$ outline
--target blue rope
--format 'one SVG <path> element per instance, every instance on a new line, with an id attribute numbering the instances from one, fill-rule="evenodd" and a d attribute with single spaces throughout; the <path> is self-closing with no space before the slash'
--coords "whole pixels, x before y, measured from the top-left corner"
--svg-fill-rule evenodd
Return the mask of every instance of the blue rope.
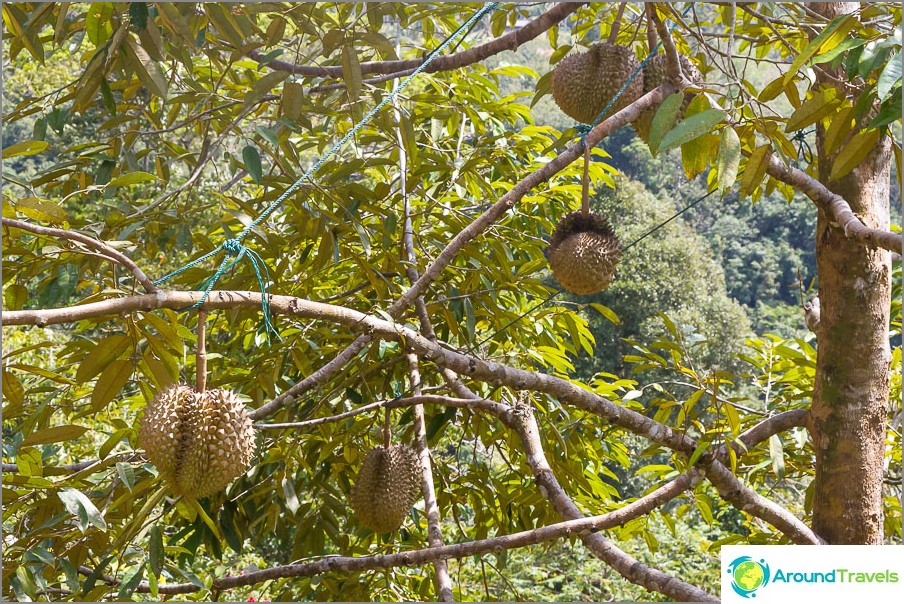
<path id="1" fill-rule="evenodd" d="M 598 115 L 592 123 L 588 125 L 584 124 L 579 124 L 574 127 L 576 132 L 581 134 L 580 138 L 582 147 L 584 150 L 586 137 L 589 132 L 602 121 L 603 117 L 617 101 L 637 76 L 644 68 L 657 54 L 662 45 L 662 40 L 660 40 L 647 56 L 632 73 L 624 84 L 610 101 Z M 692 2 L 688 4 L 682 15 L 683 16 L 687 14 L 692 6 Z M 677 28 L 678 23 L 674 23 L 669 30 L 670 35 Z"/>
<path id="2" fill-rule="evenodd" d="M 501 3 L 493 2 L 486 5 L 479 10 L 427 56 L 414 72 L 396 86 L 390 94 L 367 114 L 322 157 L 233 239 L 228 239 L 219 247 L 190 262 L 155 281 L 154 285 L 159 285 L 179 275 L 221 252 L 226 252 L 226 256 L 213 276 L 207 280 L 207 286 L 200 300 L 182 311 L 187 311 L 201 306 L 206 300 L 215 284 L 224 273 L 246 256 L 250 259 L 259 283 L 262 296 L 262 311 L 265 330 L 269 338 L 270 333 L 278 334 L 270 322 L 269 275 L 266 264 L 260 256 L 241 243 L 248 233 L 262 222 L 278 207 L 306 180 L 311 181 L 311 176 L 349 140 L 369 122 L 384 106 L 393 101 L 398 94 L 435 59 L 463 32 L 469 31 L 474 24 L 489 12 L 499 9 Z M 260 265 L 267 276 L 266 280 L 261 276 Z"/>

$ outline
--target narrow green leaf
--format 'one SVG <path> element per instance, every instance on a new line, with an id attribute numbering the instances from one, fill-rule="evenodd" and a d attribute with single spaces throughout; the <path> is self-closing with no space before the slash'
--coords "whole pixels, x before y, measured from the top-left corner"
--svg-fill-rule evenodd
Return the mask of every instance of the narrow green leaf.
<path id="1" fill-rule="evenodd" d="M 2 157 L 6 159 L 18 156 L 31 156 L 46 150 L 49 146 L 49 142 L 42 140 L 32 140 L 19 142 L 2 149 Z"/>
<path id="2" fill-rule="evenodd" d="M 895 54 L 890 57 L 888 62 L 879 77 L 877 87 L 877 92 L 880 102 L 885 100 L 891 93 L 894 84 L 902 79 L 902 62 L 900 54 Z"/>
<path id="3" fill-rule="evenodd" d="M 752 152 L 747 162 L 741 181 L 739 188 L 739 192 L 741 196 L 750 196 L 756 188 L 762 182 L 770 157 L 771 146 L 767 144 L 759 146 Z"/>
<path id="4" fill-rule="evenodd" d="M 99 510 L 89 498 L 79 491 L 73 488 L 63 488 L 58 494 L 64 505 L 70 513 L 79 518 L 85 517 L 89 523 L 102 530 L 106 530 L 107 526 L 105 521 Z M 86 526 L 81 530 L 85 531 Z"/>
<path id="5" fill-rule="evenodd" d="M 82 384 L 92 379 L 102 371 L 114 360 L 120 357 L 128 348 L 131 341 L 129 337 L 123 334 L 115 334 L 98 341 L 95 347 L 82 361 L 76 374 L 76 382 Z"/>
<path id="6" fill-rule="evenodd" d="M 29 197 L 15 202 L 16 209 L 27 217 L 40 222 L 48 222 L 54 224 L 65 225 L 68 221 L 68 215 L 64 209 L 58 204 L 54 202 L 34 197 Z"/>
<path id="7" fill-rule="evenodd" d="M 725 120 L 725 111 L 717 109 L 708 109 L 684 119 L 673 129 L 665 134 L 659 148 L 659 153 L 682 145 L 712 131 L 714 127 Z"/>
<path id="8" fill-rule="evenodd" d="M 852 15 L 846 14 L 835 18 L 817 37 L 813 39 L 795 59 L 784 77 L 784 82 L 788 83 L 801 68 L 814 56 L 821 51 L 825 52 L 834 48 L 844 40 L 848 32 L 856 26 L 858 22 Z"/>
<path id="9" fill-rule="evenodd" d="M 124 46 L 127 55 L 132 61 L 132 65 L 141 81 L 149 91 L 161 98 L 165 99 L 168 91 L 168 82 L 165 75 L 160 68 L 144 48 L 129 35 L 125 37 L 126 43 Z"/>
<path id="10" fill-rule="evenodd" d="M 792 113 L 785 127 L 785 132 L 793 132 L 807 127 L 815 123 L 834 112 L 841 104 L 843 100 L 837 98 L 837 91 L 832 87 L 826 87 L 820 91 L 816 91 L 813 97 L 805 102 L 797 109 Z"/>
<path id="11" fill-rule="evenodd" d="M 295 492 L 294 483 L 289 477 L 284 477 L 281 482 L 286 504 L 290 511 L 295 514 L 300 507 L 300 503 Z"/>
<path id="12" fill-rule="evenodd" d="M 350 100 L 353 102 L 357 101 L 360 96 L 363 84 L 363 78 L 360 64 L 353 45 L 347 45 L 343 47 L 342 58 L 343 77 L 349 94 Z"/>
<path id="13" fill-rule="evenodd" d="M 656 112 L 650 126 L 649 141 L 648 145 L 655 156 L 666 132 L 670 130 L 673 126 L 680 113 L 681 106 L 684 101 L 685 95 L 680 92 L 671 95 L 664 100 Z"/>
<path id="14" fill-rule="evenodd" d="M 879 130 L 866 130 L 854 135 L 845 147 L 838 154 L 832 167 L 829 178 L 831 180 L 836 180 L 844 176 L 850 172 L 863 161 L 879 140 L 880 134 Z"/>
<path id="15" fill-rule="evenodd" d="M 785 469 L 783 448 L 781 440 L 778 435 L 772 435 L 769 439 L 769 449 L 773 472 L 778 479 L 784 478 L 785 474 Z"/>
<path id="16" fill-rule="evenodd" d="M 717 165 L 718 179 L 717 183 L 718 189 L 723 196 L 730 190 L 737 178 L 738 169 L 741 155 L 741 143 L 738 135 L 732 126 L 728 126 L 723 129 L 721 137 L 719 151 L 717 157 Z"/>
<path id="17" fill-rule="evenodd" d="M 149 535 L 149 561 L 151 573 L 156 577 L 159 577 L 164 567 L 165 553 L 161 529 L 155 524 L 151 529 Z"/>
<path id="18" fill-rule="evenodd" d="M 123 600 L 129 598 L 134 591 L 139 585 L 143 575 L 146 564 L 144 561 L 139 567 L 126 576 L 128 577 L 121 584 L 118 594 L 118 599 Z"/>
<path id="19" fill-rule="evenodd" d="M 91 396 L 92 407 L 96 410 L 100 410 L 110 402 L 122 389 L 128 381 L 131 376 L 133 368 L 131 360 L 117 360 L 110 363 L 103 371 L 97 381 Z"/>
<path id="20" fill-rule="evenodd" d="M 688 464 L 692 467 L 702 454 L 709 447 L 711 443 L 708 441 L 704 441 L 699 444 L 689 459 Z"/>
<path id="21" fill-rule="evenodd" d="M 111 187 L 126 186 L 143 183 L 156 181 L 157 177 L 155 175 L 145 172 L 137 171 L 135 172 L 131 172 L 112 179 L 107 185 Z"/>
<path id="22" fill-rule="evenodd" d="M 609 308 L 601 304 L 597 303 L 590 303 L 590 306 L 596 310 L 612 323 L 615 325 L 619 325 L 621 323 L 620 319 L 616 313 Z"/>
<path id="23" fill-rule="evenodd" d="M 251 89 L 247 92 L 243 101 L 245 107 L 251 106 L 258 102 L 274 88 L 288 78 L 290 74 L 284 71 L 271 71 L 263 77 L 256 81 Z"/>
<path id="24" fill-rule="evenodd" d="M 246 170 L 257 185 L 261 183 L 263 174 L 262 169 L 262 164 L 260 155 L 257 149 L 252 145 L 248 145 L 243 148 L 242 155 Z"/>
<path id="25" fill-rule="evenodd" d="M 825 52 L 819 54 L 810 61 L 810 64 L 818 64 L 830 62 L 847 50 L 865 45 L 868 41 L 861 38 L 847 38 L 829 51 Z"/>
<path id="26" fill-rule="evenodd" d="M 118 476 L 131 492 L 134 486 L 135 482 L 134 468 L 130 464 L 123 462 L 117 462 L 115 466 Z"/>
<path id="27" fill-rule="evenodd" d="M 102 45 L 112 33 L 112 26 L 110 22 L 114 11 L 113 3 L 109 2 L 95 2 L 90 4 L 85 19 L 85 28 L 88 39 L 96 46 Z"/>
<path id="28" fill-rule="evenodd" d="M 62 425 L 48 428 L 29 434 L 22 442 L 22 446 L 32 446 L 72 440 L 76 439 L 83 435 L 88 429 L 87 427 L 72 425 Z"/>

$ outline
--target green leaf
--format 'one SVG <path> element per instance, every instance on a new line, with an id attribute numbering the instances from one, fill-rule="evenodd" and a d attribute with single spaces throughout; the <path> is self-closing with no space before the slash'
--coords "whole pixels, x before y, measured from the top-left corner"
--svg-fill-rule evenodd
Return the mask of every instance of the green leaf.
<path id="1" fill-rule="evenodd" d="M 885 100 L 891 93 L 894 84 L 901 80 L 902 76 L 902 63 L 900 55 L 896 54 L 891 56 L 887 64 L 879 76 L 877 87 L 877 92 L 880 102 Z"/>
<path id="2" fill-rule="evenodd" d="M 149 563 L 151 572 L 155 577 L 159 577 L 164 567 L 165 553 L 161 529 L 155 524 L 151 529 L 149 535 Z"/>
<path id="3" fill-rule="evenodd" d="M 859 23 L 852 15 L 846 14 L 835 18 L 817 37 L 813 39 L 795 59 L 784 77 L 784 84 L 790 82 L 796 73 L 814 56 L 819 52 L 825 52 L 834 48 L 844 40 L 849 32 Z"/>
<path id="4" fill-rule="evenodd" d="M 115 465 L 118 476 L 131 492 L 135 484 L 134 468 L 129 464 L 124 462 L 117 462 Z"/>
<path id="5" fill-rule="evenodd" d="M 712 131 L 716 126 L 724 121 L 726 115 L 723 110 L 715 109 L 708 109 L 684 119 L 672 130 L 665 134 L 659 148 L 659 153 L 680 146 Z"/>
<path id="6" fill-rule="evenodd" d="M 250 91 L 245 95 L 243 103 L 245 107 L 251 106 L 259 101 L 275 87 L 288 78 L 290 74 L 284 71 L 272 71 L 256 81 Z"/>
<path id="7" fill-rule="evenodd" d="M 17 210 L 27 217 L 39 222 L 43 222 L 60 225 L 64 225 L 68 223 L 68 215 L 64 209 L 58 204 L 54 202 L 33 197 L 29 197 L 15 202 Z"/>
<path id="8" fill-rule="evenodd" d="M 18 156 L 31 156 L 46 150 L 49 146 L 49 142 L 42 140 L 33 140 L 29 141 L 24 141 L 8 146 L 2 150 L 2 157 L 6 159 Z"/>
<path id="9" fill-rule="evenodd" d="M 691 456 L 688 461 L 688 465 L 693 466 L 694 464 L 710 445 L 711 443 L 708 441 L 704 441 L 699 443 L 697 447 Z M 697 391 L 702 393 L 704 391 Z"/>
<path id="10" fill-rule="evenodd" d="M 529 107 L 533 108 L 540 99 L 551 92 L 551 88 L 552 70 L 540 77 L 536 84 L 536 91 Z"/>
<path id="11" fill-rule="evenodd" d="M 616 313 L 609 308 L 601 304 L 597 303 L 590 303 L 589 305 L 596 310 L 612 323 L 615 325 L 619 325 L 621 323 L 620 319 Z"/>
<path id="12" fill-rule="evenodd" d="M 151 182 L 158 180 L 156 175 L 140 171 L 131 172 L 112 179 L 107 185 L 111 187 L 128 186 L 142 183 Z"/>
<path id="13" fill-rule="evenodd" d="M 837 91 L 832 87 L 827 87 L 815 92 L 814 97 L 803 103 L 790 117 L 785 127 L 785 132 L 791 132 L 805 128 L 831 114 L 840 106 L 843 100 L 837 98 Z"/>
<path id="14" fill-rule="evenodd" d="M 769 439 L 769 450 L 773 472 L 778 479 L 784 478 L 785 474 L 785 469 L 783 448 L 781 440 L 778 435 L 772 435 Z"/>
<path id="15" fill-rule="evenodd" d="M 57 442 L 73 440 L 83 435 L 88 429 L 87 427 L 72 425 L 62 425 L 43 429 L 28 435 L 22 442 L 22 446 L 27 446 L 42 445 Z"/>
<path id="16" fill-rule="evenodd" d="M 146 562 L 144 562 L 123 580 L 118 593 L 118 598 L 121 600 L 128 599 L 141 582 L 146 564 Z"/>
<path id="17" fill-rule="evenodd" d="M 826 52 L 821 53 L 815 57 L 810 61 L 810 65 L 830 62 L 847 50 L 865 45 L 868 41 L 861 38 L 848 38 L 843 41 L 832 49 Z"/>
<path id="18" fill-rule="evenodd" d="M 257 149 L 252 145 L 246 145 L 242 151 L 242 155 L 245 166 L 245 168 L 255 183 L 260 185 L 263 175 L 261 158 Z"/>
<path id="19" fill-rule="evenodd" d="M 294 515 L 301 506 L 296 494 L 293 481 L 288 477 L 284 477 L 281 482 L 284 496 L 285 497 L 286 505 Z"/>
<path id="20" fill-rule="evenodd" d="M 679 92 L 671 95 L 664 100 L 655 114 L 651 124 L 648 143 L 649 147 L 654 153 L 658 150 L 666 132 L 671 129 L 679 115 L 685 97 L 684 93 Z"/>
<path id="21" fill-rule="evenodd" d="M 730 190 L 737 178 L 738 169 L 741 155 L 741 145 L 740 140 L 736 132 L 732 126 L 726 126 L 722 132 L 719 150 L 717 157 L 718 189 L 723 196 Z"/>
<path id="22" fill-rule="evenodd" d="M 165 75 L 160 68 L 143 47 L 129 35 L 126 35 L 125 42 L 126 55 L 130 60 L 133 68 L 141 81 L 150 92 L 163 99 L 166 98 L 168 90 L 168 82 Z"/>
<path id="23" fill-rule="evenodd" d="M 363 84 L 363 78 L 360 64 L 356 53 L 353 46 L 347 45 L 343 47 L 342 56 L 342 60 L 343 78 L 348 91 L 350 100 L 353 102 L 357 101 L 360 96 Z"/>
<path id="24" fill-rule="evenodd" d="M 106 406 L 122 389 L 126 384 L 131 376 L 133 368 L 131 360 L 117 360 L 110 363 L 103 371 L 97 381 L 94 389 L 91 395 L 91 400 L 92 406 L 95 411 L 99 410 Z"/>
<path id="25" fill-rule="evenodd" d="M 120 357 L 129 347 L 131 340 L 128 336 L 121 334 L 115 334 L 100 340 L 82 361 L 76 374 L 76 382 L 83 384 L 93 378 L 106 368 L 110 362 Z"/>
<path id="26" fill-rule="evenodd" d="M 85 28 L 88 39 L 96 46 L 101 46 L 109 37 L 112 33 L 111 19 L 113 15 L 114 9 L 113 3 L 107 2 L 95 2 L 90 4 L 86 15 Z"/>
<path id="27" fill-rule="evenodd" d="M 102 515 L 98 509 L 88 497 L 79 491 L 73 488 L 63 488 L 58 494 L 67 510 L 79 520 L 80 529 L 84 532 L 87 528 L 88 523 L 102 530 L 106 530 L 107 526 L 105 521 Z"/>
<path id="28" fill-rule="evenodd" d="M 829 180 L 836 180 L 846 175 L 862 162 L 878 142 L 880 135 L 879 130 L 867 130 L 854 135 L 848 143 L 837 155 L 831 169 Z"/>
<path id="29" fill-rule="evenodd" d="M 770 158 L 771 145 L 765 144 L 755 149 L 751 154 L 748 160 L 740 183 L 739 192 L 741 196 L 747 196 L 751 195 L 757 186 L 761 183 L 766 171 Z"/>
<path id="30" fill-rule="evenodd" d="M 148 14 L 147 2 L 130 2 L 129 7 L 129 12 L 131 23 L 136 29 L 136 31 L 141 32 L 147 28 Z"/>

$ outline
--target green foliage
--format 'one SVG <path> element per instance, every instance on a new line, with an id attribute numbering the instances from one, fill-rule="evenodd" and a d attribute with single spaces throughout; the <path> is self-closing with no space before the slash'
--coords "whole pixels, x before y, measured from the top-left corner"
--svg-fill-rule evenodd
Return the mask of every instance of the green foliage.
<path id="1" fill-rule="evenodd" d="M 393 81 L 370 81 L 369 62 L 422 57 L 473 13 L 474 5 L 448 3 L 4 3 L 4 216 L 85 233 L 130 256 L 153 280 L 214 249 L 243 229 L 392 90 Z M 43 599 L 48 592 L 61 600 L 161 599 L 160 585 L 189 582 L 200 589 L 180 598 L 220 597 L 209 590 L 213 578 L 339 554 L 357 556 L 427 547 L 423 502 L 416 505 L 400 532 L 378 537 L 358 526 L 346 500 L 367 449 L 380 442 L 379 412 L 285 430 L 261 430 L 253 466 L 224 492 L 191 505 L 161 490 L 156 469 L 144 461 L 136 435 L 144 407 L 162 387 L 194 380 L 198 315 L 157 309 L 51 328 L 3 328 L 3 461 L 17 470 L 3 475 L 4 597 Z M 425 294 L 426 309 L 439 341 L 475 356 L 580 382 L 600 396 L 669 423 L 714 448 L 771 413 L 806 405 L 813 384 L 813 344 L 795 334 L 796 268 L 812 276 L 813 210 L 778 198 L 791 191 L 763 177 L 749 179 L 746 192 L 757 202 L 738 201 L 732 193 L 672 222 L 631 249 L 611 290 L 592 298 L 537 305 L 555 293 L 542 250 L 560 217 L 575 209 L 580 195 L 580 165 L 569 166 L 530 191 L 482 236 L 469 240 Z M 608 36 L 615 5 L 590 4 L 515 55 L 417 77 L 393 109 L 387 107 L 245 240 L 272 274 L 271 293 L 320 300 L 368 313 L 382 311 L 407 290 L 410 262 L 402 259 L 405 202 L 409 203 L 416 258 L 413 268 L 423 274 L 445 246 L 522 178 L 552 161 L 569 141 L 561 132 L 571 127 L 542 94 L 543 73 L 572 49 Z M 725 190 L 749 164 L 735 152 L 767 144 L 774 153 L 793 155 L 794 147 L 776 125 L 813 98 L 823 124 L 863 118 L 868 107 L 797 95 L 807 69 L 803 65 L 779 85 L 743 82 L 718 97 L 723 107 L 698 99 L 687 117 L 710 126 L 689 137 L 686 124 L 665 135 L 683 148 L 654 158 L 624 130 L 594 152 L 590 174 L 598 193 L 594 203 L 611 217 L 623 242 L 631 242 L 717 183 Z M 470 541 L 540 527 L 560 520 L 536 487 L 518 438 L 485 413 L 436 405 L 426 406 L 429 443 L 447 542 Z M 688 461 L 546 395 L 530 394 L 551 464 L 577 505 L 589 514 L 618 508 L 685 470 Z M 224 310 L 210 313 L 207 328 L 208 388 L 232 388 L 256 409 L 314 372 L 356 337 L 351 330 L 287 315 L 274 318 L 282 340 L 268 344 L 258 311 Z M 641 560 L 713 591 L 717 579 L 711 546 L 720 542 L 773 542 L 779 537 L 721 500 L 706 483 L 664 509 L 608 532 L 614 541 Z M 102 301 L 142 293 L 130 272 L 79 244 L 3 227 L 5 310 L 42 309 Z M 647 591 L 601 572 L 585 551 L 566 542 L 452 563 L 459 598 L 653 598 Z M 392 399 L 411 390 L 404 346 L 398 342 L 376 342 L 352 359 L 335 378 L 301 395 L 265 422 L 302 422 Z M 436 596 L 428 567 L 266 581 L 222 596 L 297 600 L 414 600 Z M 807 512 L 810 446 L 800 430 L 759 445 L 735 467 L 762 493 L 775 492 L 802 516 Z M 885 67 L 901 41 L 867 25 L 844 26 L 862 45 L 827 38 L 811 53 L 856 73 L 880 107 L 879 116 L 901 103 L 896 72 Z M 542 8 L 507 4 L 476 28 L 462 49 L 537 15 Z M 254 269 L 243 261 L 223 275 L 218 290 L 257 290 Z M 338 69 L 336 77 L 290 75 L 267 67 L 274 59 Z M 219 258 L 181 273 L 167 287 L 198 289 L 215 270 Z M 410 443 L 415 436 L 411 410 L 391 415 L 395 442 Z M 714 114 L 743 121 L 723 147 L 711 132 Z M 481 397 L 512 403 L 519 394 L 490 384 L 468 383 Z M 624 24 L 618 39 L 643 54 L 639 20 Z M 781 118 L 753 113 L 751 96 L 772 96 Z M 900 421 L 890 433 L 890 471 L 900 474 Z M 889 539 L 900 539 L 900 505 L 886 501 Z M 736 12 L 737 34 L 762 35 L 746 12 Z M 780 43 L 749 48 L 753 56 L 790 56 Z M 766 325 L 784 337 L 755 337 L 739 301 L 749 307 L 758 333 Z M 422 362 L 423 386 L 443 387 L 437 370 Z M 788 41 L 798 52 L 808 44 L 805 31 L 787 32 Z M 703 27 L 724 27 L 719 12 L 702 10 Z M 838 148 L 852 169 L 865 146 Z M 867 136 L 896 130 L 896 123 L 873 122 Z M 883 6 L 881 16 L 900 24 L 900 10 Z M 900 397 L 900 348 L 891 391 Z M 681 50 L 691 54 L 688 34 L 676 33 Z M 617 166 L 638 182 L 613 176 Z M 685 173 L 709 175 L 688 183 Z M 397 320 L 415 326 L 414 313 Z M 900 332 L 900 305 L 892 325 Z"/>

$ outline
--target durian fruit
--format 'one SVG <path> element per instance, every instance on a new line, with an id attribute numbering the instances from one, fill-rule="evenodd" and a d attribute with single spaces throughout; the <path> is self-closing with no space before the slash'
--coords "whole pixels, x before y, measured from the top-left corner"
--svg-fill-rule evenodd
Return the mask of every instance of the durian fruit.
<path id="1" fill-rule="evenodd" d="M 139 441 L 151 462 L 176 493 L 192 499 L 200 499 L 222 490 L 246 470 L 251 461 L 255 446 L 255 434 L 251 419 L 243 404 L 232 391 L 219 389 L 199 393 L 184 385 L 175 385 L 159 393 L 149 405 L 139 426 Z"/>
<path id="2" fill-rule="evenodd" d="M 569 56 L 563 59 L 556 65 L 551 78 L 552 95 L 556 103 L 565 114 L 582 123 L 592 123 L 639 66 L 637 58 L 629 47 L 606 43 L 597 43 L 586 52 Z M 639 73 L 610 109 L 604 117 L 608 117 L 633 102 L 643 94 L 643 83 Z"/>
<path id="3" fill-rule="evenodd" d="M 350 503 L 355 514 L 362 525 L 376 533 L 390 532 L 398 529 L 421 493 L 421 463 L 415 450 L 405 444 L 387 447 L 378 446 L 369 451 L 359 472 L 351 492 Z"/>
<path id="4" fill-rule="evenodd" d="M 548 260 L 556 280 L 569 292 L 580 295 L 592 294 L 606 289 L 615 277 L 616 268 L 621 256 L 621 246 L 607 218 L 600 214 L 591 212 L 586 215 L 579 211 L 568 214 L 557 226 L 552 235 L 548 250 Z"/>
<path id="5" fill-rule="evenodd" d="M 663 55 L 657 55 L 644 66 L 643 73 L 643 94 L 649 92 L 658 87 L 667 81 L 667 58 Z M 638 118 L 632 124 L 637 134 L 644 142 L 648 143 L 653 119 L 658 109 L 658 105 L 642 112 Z M 698 85 L 704 81 L 702 75 L 690 59 L 684 55 L 679 54 L 679 61 L 683 75 L 693 84 Z M 685 92 L 685 97 L 680 109 L 678 119 L 682 119 L 689 104 L 696 95 Z"/>

